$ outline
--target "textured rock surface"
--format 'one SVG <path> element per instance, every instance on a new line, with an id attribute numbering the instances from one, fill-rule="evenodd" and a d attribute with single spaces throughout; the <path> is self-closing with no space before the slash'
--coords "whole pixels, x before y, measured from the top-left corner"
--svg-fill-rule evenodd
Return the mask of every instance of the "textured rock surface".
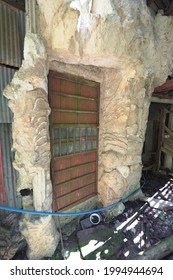
<path id="1" fill-rule="evenodd" d="M 59 235 L 57 234 L 57 230 L 54 223 L 52 218 L 50 217 L 41 217 L 25 215 L 21 221 L 20 224 L 20 230 L 23 235 L 26 239 L 28 244 L 27 254 L 28 258 L 33 260 L 38 259 L 40 259 L 44 257 L 51 257 L 55 250 L 57 246 L 59 239 Z"/>
<path id="2" fill-rule="evenodd" d="M 31 190 L 31 195 L 23 198 L 22 204 L 24 209 L 31 209 L 39 211 L 51 211 L 52 207 L 52 187 L 50 177 L 50 150 L 49 129 L 48 116 L 50 112 L 47 97 L 47 54 L 41 39 L 37 34 L 27 33 L 25 40 L 24 60 L 21 68 L 15 75 L 11 84 L 6 87 L 4 93 L 10 100 L 9 105 L 14 114 L 13 133 L 13 148 L 15 152 L 15 156 L 14 167 L 19 171 L 19 178 L 17 184 L 17 191 L 28 189 Z M 36 259 L 53 254 L 59 240 L 59 236 L 55 229 L 54 221 L 51 217 L 42 218 L 38 217 L 37 222 L 31 218 L 25 218 L 21 224 L 21 230 L 28 243 L 28 254 L 29 258 Z M 42 234 L 43 229 L 46 229 L 46 233 Z M 40 239 L 41 234 L 42 238 Z"/>
<path id="3" fill-rule="evenodd" d="M 171 68 L 173 51 L 173 17 L 166 17 L 159 13 L 154 17 L 146 5 L 146 1 L 112 0 L 100 1 L 96 0 L 74 1 L 51 1 L 48 8 L 46 0 L 38 0 L 41 31 L 49 55 L 50 67 L 55 70 L 75 74 L 92 80 L 99 81 L 101 90 L 100 101 L 99 170 L 99 183 L 98 188 L 100 196 L 105 205 L 109 204 L 123 197 L 123 195 L 138 187 L 141 174 L 141 154 L 143 146 L 151 94 L 155 86 L 162 84 L 166 79 Z M 65 63 L 64 70 L 61 64 Z M 87 66 L 90 73 L 86 72 Z"/>
<path id="4" fill-rule="evenodd" d="M 158 13 L 155 18 L 150 12 L 146 5 L 146 1 L 113 0 L 99 1 L 97 0 L 83 1 L 86 5 L 86 9 L 80 12 L 80 0 L 72 1 L 67 1 L 61 0 L 59 1 L 51 0 L 48 8 L 46 0 L 38 0 L 41 23 L 41 33 L 45 40 L 51 59 L 55 58 L 55 60 L 70 63 L 74 63 L 116 68 L 126 70 L 126 77 L 123 75 L 127 83 L 137 75 L 145 80 L 149 75 L 153 74 L 154 82 L 154 86 L 165 81 L 169 68 L 171 62 L 172 64 L 172 35 L 172 17 L 165 17 Z M 85 24 L 79 24 L 82 20 L 89 17 Z M 87 8 L 90 1 L 91 9 Z"/>

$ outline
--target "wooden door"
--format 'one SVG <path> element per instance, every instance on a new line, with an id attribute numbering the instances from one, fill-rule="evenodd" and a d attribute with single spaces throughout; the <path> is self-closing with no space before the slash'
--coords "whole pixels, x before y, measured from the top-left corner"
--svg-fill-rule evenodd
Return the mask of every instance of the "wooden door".
<path id="1" fill-rule="evenodd" d="M 51 71 L 49 74 L 49 103 L 51 108 L 50 123 L 51 147 L 52 154 L 51 169 L 53 188 L 53 206 L 54 210 L 66 209 L 80 203 L 97 194 L 97 161 L 98 139 L 99 111 L 99 84 L 92 81 L 89 81 L 72 76 L 56 73 Z"/>

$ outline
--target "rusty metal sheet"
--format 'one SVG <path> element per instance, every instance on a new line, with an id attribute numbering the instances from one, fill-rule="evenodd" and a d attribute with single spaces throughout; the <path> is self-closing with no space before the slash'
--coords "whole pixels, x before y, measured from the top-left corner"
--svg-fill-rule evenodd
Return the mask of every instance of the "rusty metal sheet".
<path id="1" fill-rule="evenodd" d="M 85 85 L 81 85 L 81 96 L 84 96 L 90 98 L 88 97 L 97 98 L 97 88 Z"/>
<path id="2" fill-rule="evenodd" d="M 52 116 L 52 122 L 58 124 L 88 124 L 88 123 L 92 124 L 96 124 L 97 122 L 97 114 L 95 113 L 76 112 L 74 111 L 68 112 L 67 110 L 65 111 L 54 111 L 53 109 Z"/>
<path id="3" fill-rule="evenodd" d="M 88 111 L 97 112 L 97 104 L 96 100 L 82 100 L 84 99 L 80 100 L 80 102 L 78 102 L 78 109 L 80 110 L 84 110 L 84 112 L 87 108 Z"/>
<path id="4" fill-rule="evenodd" d="M 90 197 L 97 194 L 97 153 L 99 109 L 99 84 L 92 81 L 88 81 L 77 77 L 51 72 L 49 76 L 49 101 L 51 109 L 50 122 L 51 139 L 52 161 L 51 165 L 53 185 L 53 206 L 54 210 L 66 209 L 84 201 Z"/>
<path id="5" fill-rule="evenodd" d="M 97 155 L 95 151 L 91 151 L 91 152 L 75 154 L 64 157 L 53 159 L 52 163 L 52 167 L 54 172 L 65 169 L 67 169 L 74 166 L 79 165 L 85 164 L 91 162 L 95 162 L 97 158 Z"/>
<path id="6" fill-rule="evenodd" d="M 97 103 L 96 99 L 92 99 L 82 98 L 78 96 L 77 97 L 75 96 L 70 95 L 66 96 L 62 94 L 55 94 L 51 96 L 50 103 L 52 108 L 57 109 L 61 109 L 81 111 L 86 111 L 97 112 Z"/>
<path id="7" fill-rule="evenodd" d="M 72 193 L 72 191 L 83 188 L 84 187 L 91 184 L 92 183 L 96 183 L 96 174 L 94 171 L 92 174 L 88 174 L 74 179 L 61 184 L 58 184 L 58 186 L 55 186 L 55 195 L 56 197 L 60 197 L 69 193 L 69 189 Z"/>
<path id="8" fill-rule="evenodd" d="M 24 12 L 18 10 L 8 5 L 4 2 L 0 2 L 0 63 L 4 65 L 7 65 L 19 68 L 21 64 L 23 56 L 23 49 L 22 49 L 24 38 L 24 37 L 25 16 Z"/>
<path id="9" fill-rule="evenodd" d="M 61 209 L 66 208 L 70 206 L 74 205 L 74 203 L 79 202 L 77 203 L 81 202 L 81 200 L 85 199 L 85 200 L 89 198 L 94 195 L 96 195 L 96 192 L 95 183 L 93 183 L 83 188 L 68 194 L 68 195 L 60 197 L 57 198 L 58 208 Z"/>
<path id="10" fill-rule="evenodd" d="M 81 113 L 83 114 L 78 114 L 78 123 L 81 124 L 89 124 L 87 123 L 92 124 L 96 124 L 97 122 L 97 114 L 85 113 Z"/>
<path id="11" fill-rule="evenodd" d="M 67 113 L 69 112 L 57 112 L 53 111 L 51 115 L 52 115 L 52 123 L 60 124 L 64 123 L 65 124 L 70 124 L 68 123 L 74 124 L 78 123 L 78 114 L 75 112 Z"/>
<path id="12" fill-rule="evenodd" d="M 96 171 L 96 163 L 94 162 L 89 163 L 84 165 L 78 165 L 78 166 L 63 170 L 58 172 L 54 174 L 55 182 L 62 183 L 84 175 L 86 174 L 90 174 Z"/>

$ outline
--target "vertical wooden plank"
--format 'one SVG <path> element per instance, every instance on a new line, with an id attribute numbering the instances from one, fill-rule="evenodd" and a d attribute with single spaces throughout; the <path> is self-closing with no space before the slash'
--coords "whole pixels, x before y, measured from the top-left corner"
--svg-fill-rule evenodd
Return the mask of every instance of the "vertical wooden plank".
<path id="1" fill-rule="evenodd" d="M 150 159 L 151 155 L 153 151 L 153 122 L 154 124 L 153 120 L 150 120 L 149 122 L 148 120 L 147 127 L 145 141 L 144 147 L 143 158 L 144 162 L 148 162 Z"/>
<path id="2" fill-rule="evenodd" d="M 166 110 L 165 108 L 161 110 L 160 117 L 160 127 L 159 132 L 158 143 L 158 147 L 157 151 L 156 160 L 155 170 L 158 171 L 160 168 L 161 151 L 164 135 L 165 126 L 166 114 Z"/>
<path id="3" fill-rule="evenodd" d="M 172 167 L 172 156 L 171 156 L 167 154 L 165 154 L 164 159 L 164 167 L 167 168 L 171 169 Z M 168 127 L 172 132 L 173 130 L 173 113 L 170 113 L 169 113 Z M 171 111 L 173 112 L 173 105 L 171 105 L 170 111 Z"/>

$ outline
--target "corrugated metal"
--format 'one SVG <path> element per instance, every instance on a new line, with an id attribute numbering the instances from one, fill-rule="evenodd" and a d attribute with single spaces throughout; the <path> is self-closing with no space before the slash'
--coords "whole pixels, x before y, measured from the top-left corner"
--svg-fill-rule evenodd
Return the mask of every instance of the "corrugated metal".
<path id="1" fill-rule="evenodd" d="M 8 101 L 2 94 L 4 89 L 11 81 L 13 77 L 15 72 L 21 65 L 23 57 L 24 42 L 25 30 L 25 13 L 10 6 L 0 0 L 0 141 L 2 148 L 2 156 L 3 178 L 6 192 L 7 196 L 7 205 L 12 207 L 16 207 L 16 203 L 20 204 L 19 198 L 16 198 L 16 173 L 12 165 L 13 158 L 13 154 L 11 150 L 12 144 L 11 128 L 11 124 L 13 120 L 13 115 L 11 111 L 8 106 Z"/>
<path id="2" fill-rule="evenodd" d="M 26 11 L 27 16 L 26 19 L 26 28 L 27 32 L 38 33 L 38 23 L 37 6 L 37 1 L 35 0 L 31 0 L 29 1 L 25 1 Z"/>
<path id="3" fill-rule="evenodd" d="M 2 147 L 2 162 L 3 166 L 4 182 L 6 190 L 8 203 L 8 206 L 13 207 L 17 206 L 16 205 L 16 201 L 15 180 L 15 174 L 14 169 L 12 165 L 13 158 L 13 154 L 11 150 L 12 145 L 11 128 L 11 124 L 0 124 L 0 140 Z"/>
<path id="4" fill-rule="evenodd" d="M 10 83 L 14 75 L 15 71 L 16 70 L 8 67 L 2 66 L 0 64 L 0 123 L 11 123 L 13 120 L 13 115 L 10 109 L 7 104 L 8 102 L 7 98 L 3 96 L 3 90 L 6 86 L 6 85 Z"/>
<path id="5" fill-rule="evenodd" d="M 7 205 L 7 197 L 6 190 L 4 182 L 4 174 L 3 170 L 2 157 L 2 152 L 1 141 L 0 144 L 0 205 Z"/>
<path id="6" fill-rule="evenodd" d="M 23 12 L 11 7 L 5 3 L 0 1 L 0 63 L 2 64 L 9 65 L 15 67 L 20 67 L 22 60 L 23 54 L 22 43 L 24 39 L 24 34 L 23 29 L 25 25 L 25 15 Z"/>
<path id="7" fill-rule="evenodd" d="M 25 26 L 25 13 L 19 10 L 18 11 L 18 18 L 19 34 L 20 49 L 20 53 L 23 60 L 24 41 L 25 33 L 26 33 Z"/>

